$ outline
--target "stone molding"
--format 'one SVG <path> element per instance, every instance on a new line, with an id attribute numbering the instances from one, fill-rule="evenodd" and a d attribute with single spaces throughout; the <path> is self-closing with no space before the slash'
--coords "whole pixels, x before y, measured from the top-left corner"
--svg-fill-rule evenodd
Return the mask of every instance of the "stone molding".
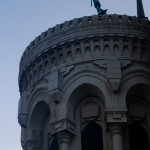
<path id="1" fill-rule="evenodd" d="M 109 126 L 110 131 L 112 136 L 116 134 L 122 134 L 123 133 L 122 128 L 122 124 L 120 123 L 111 123 Z"/>
<path id="2" fill-rule="evenodd" d="M 127 111 L 128 110 L 124 111 L 106 111 L 107 121 L 107 123 L 126 123 L 127 121 L 127 114 L 126 116 Z"/>
<path id="3" fill-rule="evenodd" d="M 58 121 L 52 121 L 50 122 L 51 134 L 55 134 L 59 132 L 65 131 L 70 133 L 71 134 L 75 134 L 75 123 L 69 119 L 65 118 L 66 119 L 62 119 Z"/>
<path id="4" fill-rule="evenodd" d="M 66 143 L 70 144 L 71 140 L 72 134 L 66 131 L 60 131 L 62 132 L 58 132 L 57 135 L 58 143 Z"/>
<path id="5" fill-rule="evenodd" d="M 102 25 L 106 26 L 104 29 L 108 27 L 105 25 L 108 25 L 110 29 L 110 25 L 112 25 L 114 27 L 116 25 L 120 25 L 123 27 L 127 27 L 127 26 L 133 30 L 132 28 L 138 29 L 142 30 L 146 32 L 149 27 L 150 23 L 148 19 L 146 18 L 140 18 L 123 15 L 119 15 L 113 14 L 115 15 L 110 15 L 96 16 L 98 15 L 84 17 L 80 18 L 76 18 L 70 21 L 66 21 L 65 23 L 61 24 L 49 29 L 41 34 L 40 36 L 36 37 L 34 41 L 33 40 L 24 52 L 22 57 L 22 61 L 23 61 L 24 57 L 34 52 L 32 50 L 39 46 L 49 38 L 59 37 L 63 34 L 70 31 L 74 30 L 78 28 L 81 29 L 81 27 L 92 27 L 93 30 L 93 26 Z M 141 26 L 143 27 L 143 26 L 147 28 L 141 28 Z M 51 45 L 56 45 L 57 44 L 53 44 Z M 105 33 L 104 30 L 103 33 Z M 21 61 L 20 66 L 21 64 L 22 63 Z M 51 46 L 53 47 L 55 46 Z M 45 43 L 44 44 L 45 46 Z"/>
<path id="6" fill-rule="evenodd" d="M 148 50 L 150 46 L 149 42 L 150 40 L 149 34 L 150 28 L 150 22 L 146 19 L 139 19 L 135 17 L 131 17 L 118 15 L 104 15 L 102 16 L 93 16 L 85 17 L 66 22 L 51 29 L 45 32 L 40 36 L 33 42 L 29 46 L 25 51 L 21 59 L 20 63 L 19 82 L 20 90 L 21 92 L 25 90 L 25 85 L 21 84 L 30 84 L 35 83 L 39 80 L 43 78 L 53 67 L 65 64 L 73 65 L 80 62 L 85 61 L 100 59 L 101 60 L 106 60 L 111 57 L 116 57 L 120 59 L 132 61 L 140 61 L 149 62 L 149 54 Z"/>
<path id="7" fill-rule="evenodd" d="M 94 45 L 90 45 L 86 46 L 85 40 L 83 41 L 78 41 L 79 47 L 76 45 L 76 47 L 73 51 L 72 47 L 70 50 L 63 49 L 61 52 L 58 53 L 56 48 L 55 50 L 55 54 L 50 52 L 51 50 L 47 53 L 43 53 L 43 55 L 38 57 L 35 61 L 31 62 L 23 72 L 20 68 L 19 83 L 20 90 L 21 94 L 22 92 L 27 90 L 29 86 L 31 86 L 35 85 L 48 74 L 53 72 L 51 69 L 57 66 L 64 68 L 66 66 L 68 66 L 66 72 L 66 76 L 69 71 L 73 69 L 75 64 L 79 64 L 83 62 L 88 62 L 90 61 L 96 63 L 103 68 L 107 68 L 107 62 L 105 66 L 105 60 L 112 59 L 116 59 L 121 61 L 121 68 L 123 68 L 129 65 L 133 62 L 139 62 L 143 64 L 144 63 L 148 64 L 150 55 L 148 50 L 149 50 L 150 45 L 148 45 L 148 41 L 144 42 L 142 39 L 139 47 L 136 43 L 135 46 L 131 47 L 130 42 L 134 42 L 138 40 L 131 38 L 126 43 L 124 37 L 118 37 L 118 42 L 114 42 L 113 47 L 116 45 L 117 49 L 111 48 L 110 50 L 110 43 L 111 45 L 110 37 L 107 38 L 108 41 L 105 41 L 102 46 L 100 42 L 105 40 L 105 38 L 99 38 L 97 37 L 95 42 L 91 39 L 87 40 L 89 44 L 92 40 Z M 121 40 L 125 41 L 124 42 L 124 48 L 121 48 Z M 134 48 L 136 48 L 136 52 L 139 54 L 134 55 Z M 53 58 L 55 58 L 55 62 L 51 63 Z M 92 48 L 94 52 L 94 56 L 92 56 Z M 111 51 L 114 51 L 111 57 L 111 55 L 110 55 Z M 69 51 L 71 55 L 66 56 Z M 59 56 L 59 54 L 63 57 L 61 59 Z M 114 36 L 113 41 L 116 40 Z M 82 47 L 80 47 L 83 43 L 84 43 Z M 64 48 L 67 45 L 63 45 Z M 69 43 L 72 44 L 74 43 Z"/>

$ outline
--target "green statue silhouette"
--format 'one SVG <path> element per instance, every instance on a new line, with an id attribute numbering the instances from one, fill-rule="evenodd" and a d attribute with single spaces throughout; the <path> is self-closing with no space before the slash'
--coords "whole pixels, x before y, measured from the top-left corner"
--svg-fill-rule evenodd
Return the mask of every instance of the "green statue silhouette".
<path id="1" fill-rule="evenodd" d="M 101 9 L 101 5 L 99 1 L 100 0 L 93 0 L 94 5 L 97 10 L 99 16 L 100 15 L 106 14 L 107 10 L 108 9 L 105 10 Z M 91 7 L 92 5 L 92 0 L 91 1 Z"/>

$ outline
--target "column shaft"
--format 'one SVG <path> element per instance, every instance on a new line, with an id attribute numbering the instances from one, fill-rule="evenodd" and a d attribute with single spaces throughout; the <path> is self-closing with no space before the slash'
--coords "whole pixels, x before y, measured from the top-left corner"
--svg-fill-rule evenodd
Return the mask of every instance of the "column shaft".
<path id="1" fill-rule="evenodd" d="M 112 136 L 113 150 L 123 150 L 123 145 L 122 130 L 122 124 L 120 123 L 113 123 L 115 124 L 111 124 L 109 128 L 110 128 L 111 134 Z"/>
<path id="2" fill-rule="evenodd" d="M 59 134 L 58 132 L 57 138 L 58 136 L 59 150 L 69 150 L 70 148 L 70 143 L 71 135 L 67 132 L 60 132 Z"/>
<path id="3" fill-rule="evenodd" d="M 67 143 L 60 143 L 59 146 L 59 150 L 69 150 L 69 144 Z"/>
<path id="4" fill-rule="evenodd" d="M 122 136 L 122 135 L 117 134 L 112 136 L 113 144 L 113 150 L 123 150 Z"/>

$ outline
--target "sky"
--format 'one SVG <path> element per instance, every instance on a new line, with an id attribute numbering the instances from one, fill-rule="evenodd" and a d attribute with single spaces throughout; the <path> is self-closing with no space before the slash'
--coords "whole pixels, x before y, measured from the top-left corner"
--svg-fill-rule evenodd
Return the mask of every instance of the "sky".
<path id="1" fill-rule="evenodd" d="M 90 0 L 28 0 L 0 0 L 0 85 L 0 123 L 0 150 L 21 150 L 20 141 L 20 127 L 17 120 L 18 102 L 19 98 L 20 98 L 18 86 L 18 82 L 19 62 L 23 52 L 30 42 L 36 37 L 49 28 L 62 23 L 67 20 L 71 20 L 74 18 L 93 15 L 96 14 L 96 9 L 90 6 L 91 3 Z M 108 14 L 126 14 L 132 16 L 136 16 L 136 0 L 100 0 L 103 9 L 108 9 Z M 150 13 L 149 9 L 150 5 L 150 0 L 143 0 L 143 4 L 145 9 L 145 13 L 146 17 L 150 18 Z"/>

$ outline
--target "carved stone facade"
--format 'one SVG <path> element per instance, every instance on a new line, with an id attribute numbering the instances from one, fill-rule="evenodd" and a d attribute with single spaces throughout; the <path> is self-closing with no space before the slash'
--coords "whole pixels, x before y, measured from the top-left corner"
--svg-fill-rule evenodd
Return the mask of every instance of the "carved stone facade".
<path id="1" fill-rule="evenodd" d="M 141 19 L 124 15 L 104 15 L 102 16 L 92 16 L 75 19 L 56 26 L 43 33 L 34 40 L 27 48 L 23 54 L 20 64 L 19 80 L 20 98 L 19 103 L 18 120 L 21 127 L 21 142 L 23 150 L 87 150 L 91 149 L 98 150 L 149 150 L 150 140 L 150 21 L 145 18 Z M 141 148 L 142 144 L 146 146 Z"/>

